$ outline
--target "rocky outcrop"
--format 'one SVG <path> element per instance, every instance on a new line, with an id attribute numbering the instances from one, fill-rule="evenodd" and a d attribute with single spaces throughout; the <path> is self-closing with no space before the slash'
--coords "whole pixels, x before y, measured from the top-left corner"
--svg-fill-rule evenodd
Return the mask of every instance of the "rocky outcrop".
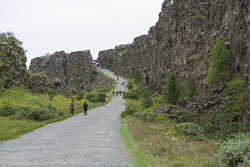
<path id="1" fill-rule="evenodd" d="M 83 51 L 73 52 L 69 54 L 62 51 L 61 52 L 57 52 L 52 55 L 48 56 L 40 57 L 33 59 L 29 68 L 31 70 L 35 73 L 41 73 L 45 74 L 49 83 L 49 87 L 56 89 L 61 92 L 65 92 L 66 89 L 72 88 L 80 90 L 83 90 L 86 85 L 95 81 L 95 77 L 97 74 L 96 68 L 92 63 L 92 57 L 89 50 Z"/>
<path id="2" fill-rule="evenodd" d="M 28 75 L 26 69 L 26 62 L 27 58 L 26 57 L 23 49 L 19 46 L 18 46 L 13 42 L 3 42 L 1 43 L 0 44 L 0 91 L 2 87 L 3 88 L 8 88 L 14 85 L 20 86 L 22 85 L 27 86 Z"/>
<path id="3" fill-rule="evenodd" d="M 94 90 L 100 89 L 108 85 L 112 85 L 116 84 L 115 80 L 112 79 L 107 77 L 103 74 L 102 73 L 98 73 L 98 74 L 94 82 L 92 83 L 91 88 Z"/>
<path id="4" fill-rule="evenodd" d="M 121 45 L 109 50 L 99 52 L 98 61 L 100 65 L 110 69 L 115 72 L 126 77 L 131 77 L 134 73 L 136 66 L 139 65 L 143 75 L 144 83 L 147 83 L 153 91 L 162 93 L 165 77 L 170 72 L 174 72 L 183 83 L 190 77 L 195 81 L 196 87 L 196 93 L 201 96 L 206 94 L 212 90 L 204 83 L 209 67 L 209 58 L 207 54 L 210 50 L 213 43 L 217 37 L 227 39 L 227 46 L 232 52 L 232 65 L 236 71 L 241 70 L 250 63 L 250 2 L 247 0 L 236 0 L 232 1 L 226 0 L 165 0 L 162 6 L 162 10 L 159 15 L 159 19 L 155 26 L 151 27 L 147 35 L 143 35 L 134 39 L 133 43 L 128 45 Z"/>

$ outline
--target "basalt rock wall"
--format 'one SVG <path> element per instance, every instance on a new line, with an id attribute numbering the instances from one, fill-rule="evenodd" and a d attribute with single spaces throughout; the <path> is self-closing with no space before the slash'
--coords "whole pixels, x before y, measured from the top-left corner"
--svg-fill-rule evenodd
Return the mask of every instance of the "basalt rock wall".
<path id="1" fill-rule="evenodd" d="M 209 58 L 207 54 L 210 50 L 213 43 L 218 36 L 221 39 L 225 38 L 227 42 L 227 46 L 232 52 L 232 66 L 237 71 L 241 70 L 249 65 L 250 61 L 250 0 L 165 0 L 162 5 L 162 10 L 159 15 L 159 19 L 155 26 L 151 27 L 147 35 L 143 35 L 134 39 L 133 43 L 128 45 L 121 45 L 109 50 L 99 52 L 98 61 L 100 65 L 110 69 L 115 72 L 126 77 L 131 77 L 135 71 L 136 65 L 139 65 L 143 75 L 144 83 L 149 84 L 152 90 L 158 92 L 162 93 L 165 77 L 170 72 L 174 72 L 183 83 L 190 78 L 194 80 L 196 85 L 196 93 L 199 95 L 204 95 L 211 90 L 204 82 L 208 72 L 209 66 Z"/>
<path id="2" fill-rule="evenodd" d="M 73 52 L 69 54 L 62 51 L 61 52 L 57 52 L 49 56 L 39 57 L 32 60 L 29 69 L 36 73 L 43 73 L 47 77 L 49 84 L 50 82 L 50 87 L 58 90 L 62 92 L 69 88 L 73 88 L 83 90 L 86 85 L 95 81 L 95 77 L 97 73 L 95 66 L 92 63 L 92 57 L 89 50 L 83 51 Z"/>
<path id="3" fill-rule="evenodd" d="M 13 42 L 1 42 L 0 44 L 0 91 L 2 91 L 1 89 L 4 88 L 8 88 L 14 85 L 21 86 L 27 86 L 28 74 L 26 70 L 26 62 L 27 58 L 26 57 L 23 49 L 19 46 L 18 46 Z"/>

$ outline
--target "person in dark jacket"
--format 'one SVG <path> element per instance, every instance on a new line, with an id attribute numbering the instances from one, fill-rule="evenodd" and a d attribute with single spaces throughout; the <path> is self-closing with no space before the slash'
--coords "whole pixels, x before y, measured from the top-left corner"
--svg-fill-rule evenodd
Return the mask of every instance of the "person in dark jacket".
<path id="1" fill-rule="evenodd" d="M 87 117 L 87 113 L 88 105 L 86 101 L 84 103 L 84 117 L 86 115 Z"/>

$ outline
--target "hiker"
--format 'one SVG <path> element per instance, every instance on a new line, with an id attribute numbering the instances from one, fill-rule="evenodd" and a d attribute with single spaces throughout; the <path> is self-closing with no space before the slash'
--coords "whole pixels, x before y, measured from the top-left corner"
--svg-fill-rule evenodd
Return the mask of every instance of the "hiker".
<path id="1" fill-rule="evenodd" d="M 87 117 L 87 113 L 88 105 L 86 101 L 84 103 L 84 117 L 86 115 Z"/>
<path id="2" fill-rule="evenodd" d="M 73 99 L 71 100 L 72 102 L 70 103 L 71 115 L 72 117 L 73 115 L 74 110 L 75 106 L 75 102 L 74 104 Z"/>
<path id="3" fill-rule="evenodd" d="M 115 91 L 113 91 L 113 97 L 115 95 Z"/>
<path id="4" fill-rule="evenodd" d="M 121 82 L 121 86 L 123 86 L 123 82 Z"/>
<path id="5" fill-rule="evenodd" d="M 122 96 L 122 91 L 120 90 L 119 94 L 120 92 L 120 96 Z"/>
<path id="6" fill-rule="evenodd" d="M 118 95 L 118 91 L 116 91 L 116 97 Z"/>
<path id="7" fill-rule="evenodd" d="M 119 77 L 117 77 L 117 82 L 119 79 Z"/>

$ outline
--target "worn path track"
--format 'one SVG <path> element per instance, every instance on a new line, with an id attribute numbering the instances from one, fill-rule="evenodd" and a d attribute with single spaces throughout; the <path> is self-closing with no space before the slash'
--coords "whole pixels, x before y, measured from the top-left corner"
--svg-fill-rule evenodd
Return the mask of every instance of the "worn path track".
<path id="1" fill-rule="evenodd" d="M 63 121 L 47 125 L 34 131 L 24 135 L 17 139 L 11 140 L 0 144 L 0 166 L 3 167 L 127 167 L 133 166 L 130 162 L 129 154 L 125 152 L 124 145 L 119 134 L 120 124 L 119 116 L 121 112 L 125 110 L 125 105 L 124 107 L 125 100 L 122 99 L 122 96 L 114 97 L 113 98 L 110 103 L 102 107 L 96 108 L 88 111 L 88 116 L 84 116 L 82 113 Z M 121 83 L 123 79 L 119 77 L 119 82 L 115 90 L 125 90 Z M 116 77 L 112 73 L 107 70 L 103 70 L 101 71 L 116 79 Z"/>

